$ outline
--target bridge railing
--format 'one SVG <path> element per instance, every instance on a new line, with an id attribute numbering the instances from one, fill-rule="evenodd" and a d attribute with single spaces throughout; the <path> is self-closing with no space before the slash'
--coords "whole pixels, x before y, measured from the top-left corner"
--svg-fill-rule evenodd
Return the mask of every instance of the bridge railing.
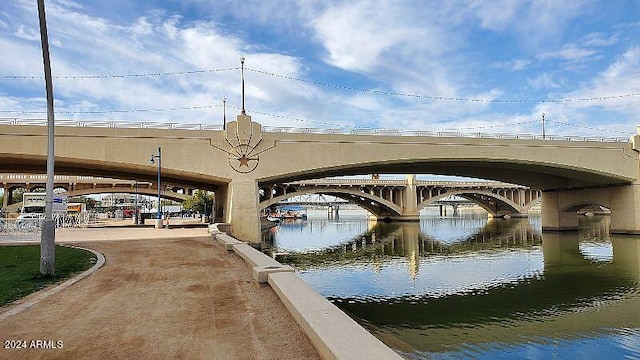
<path id="1" fill-rule="evenodd" d="M 130 185 L 134 184 L 135 180 L 125 180 L 88 176 L 55 175 L 54 176 L 54 183 L 70 182 L 73 183 L 84 183 L 107 184 Z M 47 176 L 40 174 L 22 174 L 0 173 L 0 181 L 6 182 L 17 183 L 43 184 L 46 183 Z M 138 181 L 138 186 L 143 186 L 153 184 L 150 182 Z"/>
<path id="2" fill-rule="evenodd" d="M 347 128 L 309 128 L 262 126 L 263 131 L 281 133 L 314 134 L 368 135 L 391 136 L 443 137 L 485 138 L 490 139 L 508 139 L 558 141 L 626 142 L 630 141 L 630 137 L 614 137 L 559 135 L 544 135 L 532 134 L 490 133 L 451 131 L 413 130 L 391 129 Z M 222 124 L 203 124 L 168 122 L 134 122 L 128 121 L 66 120 L 56 120 L 56 126 L 85 127 L 130 128 L 153 129 L 186 130 L 200 130 L 221 131 L 223 128 Z M 23 125 L 46 126 L 48 121 L 44 119 L 0 118 L 0 125 Z"/>
<path id="3" fill-rule="evenodd" d="M 316 186 L 321 186 L 325 185 L 330 186 L 342 185 L 349 186 L 362 186 L 366 185 L 371 186 L 405 186 L 407 181 L 401 180 L 384 180 L 362 179 L 351 179 L 330 178 L 326 179 L 307 180 L 287 183 L 285 185 L 294 185 L 299 186 L 303 185 Z M 478 187 L 487 188 L 510 188 L 527 189 L 529 187 L 502 182 L 492 181 L 461 182 L 459 181 L 434 181 L 418 180 L 416 183 L 417 186 L 432 186 L 439 187 L 462 188 Z"/>

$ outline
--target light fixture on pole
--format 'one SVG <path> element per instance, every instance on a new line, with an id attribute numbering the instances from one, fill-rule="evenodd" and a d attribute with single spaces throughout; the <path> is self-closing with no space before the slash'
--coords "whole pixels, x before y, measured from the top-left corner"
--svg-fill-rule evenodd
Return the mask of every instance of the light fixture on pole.
<path id="1" fill-rule="evenodd" d="M 150 160 L 151 163 L 154 163 L 157 158 L 158 166 L 157 177 L 158 197 L 157 212 L 156 223 L 156 228 L 162 228 L 162 221 L 161 198 L 161 162 L 162 156 L 161 151 L 161 147 L 158 147 L 158 151 L 157 154 L 152 154 Z"/>
<path id="2" fill-rule="evenodd" d="M 224 97 L 222 98 L 223 104 L 223 130 L 226 130 L 226 97 Z"/>

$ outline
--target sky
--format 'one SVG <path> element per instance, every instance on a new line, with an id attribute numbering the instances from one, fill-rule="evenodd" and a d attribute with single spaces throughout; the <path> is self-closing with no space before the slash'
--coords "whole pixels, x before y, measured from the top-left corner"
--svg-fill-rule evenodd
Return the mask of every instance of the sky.
<path id="1" fill-rule="evenodd" d="M 467 133 L 542 134 L 543 116 L 546 135 L 570 135 L 627 138 L 635 133 L 640 120 L 640 0 L 551 0 L 343 1 L 109 0 L 46 0 L 46 9 L 54 88 L 56 120 L 150 122 L 221 125 L 224 117 L 232 121 L 242 108 L 241 60 L 244 56 L 245 112 L 264 126 L 331 129 L 384 129 L 462 132 Z M 47 118 L 42 59 L 36 0 L 3 1 L 0 12 L 0 118 Z"/>

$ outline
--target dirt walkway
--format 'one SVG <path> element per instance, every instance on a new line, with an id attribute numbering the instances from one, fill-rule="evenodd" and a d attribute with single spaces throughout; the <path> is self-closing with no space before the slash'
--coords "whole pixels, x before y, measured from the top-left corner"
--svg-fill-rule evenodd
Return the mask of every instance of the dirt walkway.
<path id="1" fill-rule="evenodd" d="M 0 351 L 0 359 L 319 359 L 317 353 L 270 287 L 253 283 L 249 269 L 241 259 L 218 246 L 212 246 L 210 236 L 138 240 L 77 242 L 81 246 L 94 249 L 104 254 L 106 258 L 105 266 L 87 278 L 60 292 L 49 297 L 23 312 L 0 322 L 0 337 L 3 347 Z M 27 346 L 38 340 L 49 341 L 56 349 L 5 349 L 6 342 L 12 340 L 26 341 Z"/>

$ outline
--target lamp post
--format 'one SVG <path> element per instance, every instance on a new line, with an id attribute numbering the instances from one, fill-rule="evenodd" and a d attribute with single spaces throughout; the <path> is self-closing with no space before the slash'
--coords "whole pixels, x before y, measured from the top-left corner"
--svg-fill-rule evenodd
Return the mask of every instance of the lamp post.
<path id="1" fill-rule="evenodd" d="M 47 107 L 47 159 L 46 163 L 47 175 L 45 202 L 45 218 L 42 223 L 41 240 L 40 274 L 46 276 L 53 276 L 55 273 L 55 223 L 52 217 L 55 160 L 54 155 L 54 143 L 55 131 L 53 87 L 51 71 L 49 46 L 44 0 L 37 0 L 38 10 L 44 70 Z"/>
<path id="2" fill-rule="evenodd" d="M 222 98 L 223 104 L 223 131 L 226 130 L 226 97 L 224 97 Z"/>
<path id="3" fill-rule="evenodd" d="M 161 158 L 162 160 L 161 151 L 161 147 L 158 147 L 158 151 L 157 154 L 152 154 L 150 160 L 151 163 L 154 163 L 157 158 L 158 168 L 157 177 L 158 195 L 157 216 L 155 226 L 156 229 L 162 228 L 162 221 L 161 198 Z"/>

